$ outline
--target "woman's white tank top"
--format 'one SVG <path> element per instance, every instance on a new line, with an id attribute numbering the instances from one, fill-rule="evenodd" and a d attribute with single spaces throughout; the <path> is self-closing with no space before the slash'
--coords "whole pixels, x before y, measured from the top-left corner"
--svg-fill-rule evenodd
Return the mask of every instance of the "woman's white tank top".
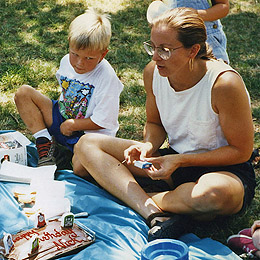
<path id="1" fill-rule="evenodd" d="M 228 144 L 220 126 L 218 114 L 213 111 L 211 101 L 211 94 L 212 88 L 218 76 L 225 71 L 236 71 L 222 61 L 211 60 L 207 62 L 207 71 L 203 78 L 194 86 L 192 88 L 182 91 L 176 92 L 170 85 L 167 77 L 160 76 L 157 67 L 155 67 L 153 78 L 153 90 L 156 100 L 157 107 L 159 111 L 162 123 L 168 135 L 169 143 L 170 147 L 179 153 L 200 153 L 219 148 Z"/>

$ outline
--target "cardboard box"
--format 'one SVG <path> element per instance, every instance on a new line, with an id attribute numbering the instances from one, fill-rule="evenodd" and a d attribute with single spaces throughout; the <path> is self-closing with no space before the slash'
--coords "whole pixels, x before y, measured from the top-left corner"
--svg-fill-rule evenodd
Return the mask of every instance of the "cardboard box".
<path id="1" fill-rule="evenodd" d="M 26 145 L 30 144 L 30 140 L 22 134 L 20 132 L 14 131 L 16 132 L 9 132 L 1 134 L 0 135 L 0 159 L 1 165 L 4 160 L 7 160 L 11 162 L 18 163 L 23 165 L 27 165 L 27 154 Z"/>

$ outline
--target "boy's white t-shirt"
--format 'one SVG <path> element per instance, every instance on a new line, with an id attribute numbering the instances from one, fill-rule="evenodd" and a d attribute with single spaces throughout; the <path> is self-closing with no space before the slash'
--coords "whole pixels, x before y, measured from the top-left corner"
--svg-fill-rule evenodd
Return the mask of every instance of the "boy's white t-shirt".
<path id="1" fill-rule="evenodd" d="M 57 79 L 62 90 L 62 92 L 59 98 L 59 106 L 60 112 L 65 119 L 72 118 L 78 119 L 83 118 L 89 118 L 96 124 L 103 128 L 98 130 L 86 130 L 85 133 L 96 132 L 113 136 L 115 136 L 119 126 L 118 120 L 119 108 L 119 97 L 123 89 L 123 85 L 118 78 L 114 70 L 107 60 L 103 59 L 92 71 L 82 74 L 77 74 L 69 62 L 69 53 L 61 59 L 60 66 L 56 74 Z"/>

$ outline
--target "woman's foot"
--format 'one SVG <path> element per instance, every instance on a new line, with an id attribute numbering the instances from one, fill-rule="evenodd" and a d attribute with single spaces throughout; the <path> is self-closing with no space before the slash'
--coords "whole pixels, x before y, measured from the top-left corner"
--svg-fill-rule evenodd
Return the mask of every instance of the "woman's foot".
<path id="1" fill-rule="evenodd" d="M 187 228 L 190 220 L 190 217 L 186 215 L 173 214 L 167 213 L 159 212 L 153 214 L 149 216 L 147 220 L 148 224 L 151 228 L 148 232 L 148 241 L 151 241 L 156 239 L 167 238 L 176 239 L 185 233 L 186 233 Z"/>

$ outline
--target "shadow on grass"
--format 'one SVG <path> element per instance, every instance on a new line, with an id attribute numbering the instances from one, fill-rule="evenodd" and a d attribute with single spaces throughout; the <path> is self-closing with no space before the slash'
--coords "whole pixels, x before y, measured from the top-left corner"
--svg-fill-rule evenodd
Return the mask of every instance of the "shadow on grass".
<path id="1" fill-rule="evenodd" d="M 74 3 L 70 2 L 65 5 L 57 4 L 54 0 L 44 1 L 34 0 L 14 1 L 0 1 L 0 24 L 1 28 L 0 43 L 0 91 L 13 93 L 23 84 L 28 84 L 34 87 L 41 86 L 42 91 L 51 98 L 58 98 L 57 88 L 58 84 L 55 77 L 55 73 L 59 66 L 60 59 L 68 52 L 68 46 L 67 35 L 70 22 L 78 15 L 84 12 L 87 6 L 80 3 Z M 145 94 L 142 85 L 136 83 L 135 75 L 138 74 L 140 79 L 145 65 L 149 62 L 150 58 L 145 52 L 143 48 L 142 42 L 148 39 L 150 30 L 145 18 L 146 11 L 149 1 L 137 1 L 126 8 L 111 15 L 112 31 L 112 37 L 107 58 L 116 71 L 118 75 L 122 80 L 125 86 L 120 102 L 121 107 L 129 106 L 144 106 L 145 102 Z M 130 75 L 134 75 L 130 82 L 128 79 L 130 70 Z M 130 122 L 133 118 L 129 117 L 124 122 Z"/>
<path id="2" fill-rule="evenodd" d="M 35 60 L 52 62 L 53 60 L 58 66 L 61 57 L 67 53 L 67 28 L 70 22 L 75 16 L 85 11 L 81 4 L 71 4 L 67 6 L 56 5 L 54 1 L 32 1 L 0 1 L 0 12 L 1 34 L 0 38 L 1 50 L 0 58 L 1 64 L 0 79 L 7 74 L 19 74 L 22 80 L 27 83 L 34 86 L 38 85 L 41 78 L 34 77 L 34 68 L 28 65 L 29 61 Z"/>
<path id="3" fill-rule="evenodd" d="M 20 118 L 17 114 L 15 110 L 16 109 L 14 104 L 10 102 L 6 102 L 8 103 L 0 104 L 0 119 L 1 117 L 0 125 L 0 129 L 3 130 L 14 130 L 24 128 L 24 125 Z"/>
<path id="4" fill-rule="evenodd" d="M 30 77 L 25 73 L 31 74 L 33 69 L 26 66 L 28 60 L 38 59 L 42 61 L 54 61 L 57 67 L 60 60 L 68 51 L 67 34 L 70 22 L 78 15 L 84 12 L 86 8 L 83 4 L 77 3 L 71 3 L 64 5 L 56 4 L 56 1 L 42 1 L 29 0 L 25 1 L 0 1 L 0 14 L 1 34 L 0 38 L 1 54 L 1 65 L 0 78 L 7 73 L 17 74 L 21 73 L 27 83 L 34 85 L 37 84 L 37 79 L 31 83 Z M 119 74 L 121 70 L 131 67 L 141 71 L 149 59 L 143 51 L 142 43 L 149 35 L 149 29 L 145 18 L 145 3 L 141 1 L 137 1 L 134 5 L 116 13 L 111 15 L 113 36 L 111 42 L 110 51 L 107 57 Z"/>
<path id="5" fill-rule="evenodd" d="M 28 84 L 34 87 L 41 86 L 41 90 L 51 98 L 58 98 L 57 88 L 58 84 L 55 77 L 55 73 L 59 66 L 60 59 L 68 52 L 68 46 L 67 35 L 69 25 L 74 18 L 85 11 L 87 6 L 80 3 L 74 3 L 70 2 L 64 5 L 58 4 L 54 0 L 44 1 L 34 0 L 14 1 L 0 1 L 0 24 L 1 28 L 0 43 L 0 91 L 13 93 L 23 84 Z M 146 8 L 149 4 L 148 0 L 146 1 L 137 1 L 124 9 L 111 15 L 112 33 L 112 37 L 107 58 L 124 84 L 125 88 L 121 96 L 120 105 L 124 107 L 130 106 L 135 107 L 139 106 L 143 107 L 145 103 L 145 95 L 142 84 L 136 82 L 136 77 L 142 78 L 142 72 L 145 65 L 149 62 L 150 58 L 145 52 L 142 43 L 149 38 L 150 29 L 146 20 Z M 129 123 L 133 122 L 133 118 L 129 115 L 126 120 L 123 116 L 123 124 L 128 123 L 123 127 L 124 131 L 130 128 Z M 133 133 L 142 131 L 134 129 Z M 13 124 L 9 127 L 13 129 Z M 130 80 L 129 81 L 129 77 L 134 77 Z M 139 133 L 138 138 L 142 136 Z"/>
<path id="6" fill-rule="evenodd" d="M 227 36 L 228 44 L 228 51 L 231 63 L 231 66 L 239 72 L 243 78 L 248 89 L 250 93 L 252 100 L 259 100 L 260 96 L 259 88 L 260 80 L 260 46 L 259 42 L 260 36 L 260 13 L 241 12 L 241 13 L 229 15 L 225 18 L 223 20 L 224 29 Z"/>

